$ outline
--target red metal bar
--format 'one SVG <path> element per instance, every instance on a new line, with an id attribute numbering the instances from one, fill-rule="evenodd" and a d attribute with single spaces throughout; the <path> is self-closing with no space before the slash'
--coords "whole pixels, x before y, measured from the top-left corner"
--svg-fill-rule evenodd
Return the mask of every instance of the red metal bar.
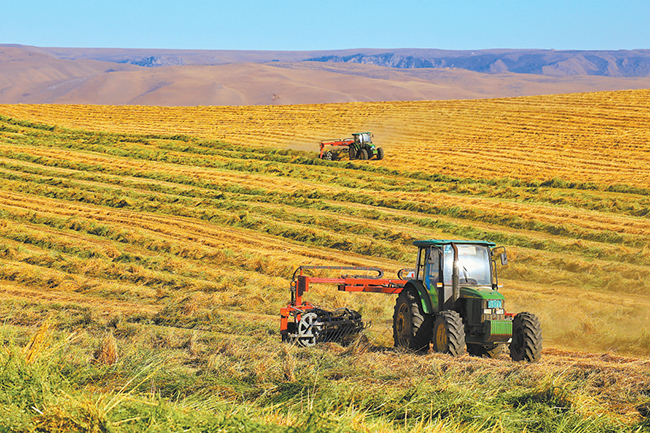
<path id="1" fill-rule="evenodd" d="M 395 279 L 357 278 L 344 277 L 336 278 L 314 277 L 298 275 L 296 285 L 296 305 L 302 305 L 302 295 L 308 291 L 311 283 L 338 285 L 338 291 L 357 292 L 368 292 L 392 294 L 399 294 L 408 281 Z"/>
<path id="2" fill-rule="evenodd" d="M 321 146 L 327 145 L 336 146 L 346 146 L 354 142 L 354 139 L 339 139 L 335 140 L 327 141 L 322 141 L 320 142 Z"/>
<path id="3" fill-rule="evenodd" d="M 281 308 L 281 334 L 283 330 L 284 331 L 286 332 L 288 328 L 289 308 L 287 307 L 283 307 L 285 308 Z"/>
<path id="4" fill-rule="evenodd" d="M 355 292 L 366 292 L 392 294 L 399 294 L 404 288 L 406 281 L 398 280 L 382 280 L 371 283 L 359 283 L 340 285 L 339 288 L 340 291 Z"/>

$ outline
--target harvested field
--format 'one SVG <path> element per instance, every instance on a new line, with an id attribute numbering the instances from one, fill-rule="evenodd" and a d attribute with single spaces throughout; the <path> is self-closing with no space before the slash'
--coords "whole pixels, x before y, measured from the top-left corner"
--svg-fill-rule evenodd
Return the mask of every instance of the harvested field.
<path id="1" fill-rule="evenodd" d="M 375 134 L 375 141 L 390 150 L 381 165 L 385 167 L 425 171 L 464 177 L 498 178 L 505 177 L 546 180 L 555 178 L 575 182 L 591 182 L 608 185 L 623 184 L 648 187 L 648 165 L 638 163 L 648 159 L 648 144 L 650 90 L 625 91 L 461 101 L 427 101 L 300 105 L 287 106 L 197 107 L 99 106 L 55 105 L 0 105 L 0 114 L 73 128 L 122 133 L 185 135 L 243 145 L 314 150 L 319 140 L 343 136 L 355 131 L 370 130 Z"/>
<path id="2" fill-rule="evenodd" d="M 204 424 L 280 430 L 339 427 L 345 431 L 641 431 L 648 428 L 650 332 L 650 207 L 647 160 L 650 149 L 648 91 L 635 91 L 475 101 L 344 104 L 311 106 L 162 108 L 158 107 L 46 106 L 0 106 L 0 292 L 4 324 L 2 362 L 65 392 L 40 391 L 35 410 L 9 401 L 2 406 L 32 428 L 46 429 L 52 425 L 144 428 L 147 419 L 166 420 L 160 431 Z M 511 263 L 501 271 L 507 310 L 535 312 L 543 323 L 545 351 L 541 364 L 517 365 L 504 355 L 497 360 L 404 353 L 392 349 L 393 296 L 341 293 L 330 287 L 310 292 L 310 299 L 328 308 L 350 305 L 374 323 L 365 339 L 346 349 L 333 344 L 306 350 L 279 344 L 278 310 L 288 299 L 288 278 L 300 264 L 380 266 L 390 274 L 414 262 L 413 240 L 428 238 L 482 238 L 507 246 Z M 388 155 L 383 161 L 322 161 L 315 158 L 316 142 L 355 130 L 372 130 Z M 112 367 L 100 365 L 107 342 L 113 335 L 119 356 Z M 21 394 L 10 397 L 17 402 L 33 401 Z M 58 365 L 65 370 L 64 381 L 54 373 Z"/>

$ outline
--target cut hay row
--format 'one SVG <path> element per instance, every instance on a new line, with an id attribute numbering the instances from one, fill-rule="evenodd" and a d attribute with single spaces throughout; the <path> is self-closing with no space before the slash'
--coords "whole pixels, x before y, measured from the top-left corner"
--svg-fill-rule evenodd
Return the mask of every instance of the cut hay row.
<path id="1" fill-rule="evenodd" d="M 192 173 L 193 169 L 181 170 L 180 175 L 194 177 L 198 174 L 203 182 L 213 182 L 216 177 L 222 186 L 224 177 L 241 186 L 262 189 L 268 185 L 268 178 L 280 176 L 276 185 L 283 191 L 294 191 L 307 186 L 312 187 L 323 198 L 343 192 L 349 192 L 351 187 L 365 190 L 360 196 L 364 197 L 383 196 L 398 202 L 435 203 L 443 208 L 464 207 L 479 212 L 489 212 L 495 208 L 501 211 L 506 210 L 515 217 L 527 216 L 527 219 L 548 220 L 552 222 L 556 214 L 555 222 L 559 225 L 569 220 L 578 225 L 583 224 L 589 229 L 599 229 L 619 233 L 629 232 L 638 235 L 645 236 L 649 226 L 645 219 L 623 217 L 618 214 L 614 216 L 600 214 L 592 211 L 582 213 L 555 206 L 535 206 L 528 204 L 523 207 L 515 198 L 515 203 L 509 205 L 501 199 L 469 198 L 452 195 L 405 193 L 397 192 L 411 189 L 428 190 L 436 187 L 424 182 L 415 184 L 407 178 L 400 181 L 386 177 L 384 182 L 390 185 L 382 185 L 382 176 L 367 176 L 367 182 L 351 182 L 353 178 L 346 177 L 344 181 L 322 185 L 315 182 L 305 184 L 305 171 L 290 163 L 271 166 L 260 164 L 267 176 L 236 175 L 206 172 L 200 173 Z M 33 149 L 34 156 L 43 162 L 41 156 L 50 155 L 67 165 L 74 164 L 74 157 L 51 151 L 45 152 Z M 628 206 L 635 208 L 634 202 L 643 201 L 635 207 L 641 212 L 647 199 L 634 195 L 618 195 L 616 199 L 616 206 L 624 205 L 627 199 L 634 201 Z M 171 160 L 194 159 L 190 156 L 169 156 Z M 216 165 L 220 168 L 238 168 L 229 166 L 226 161 Z M 105 171 L 110 169 L 100 165 L 92 171 Z M 323 167 L 329 169 L 331 178 L 339 177 L 330 167 Z M 5 154 L 12 154 L 10 147 L 3 146 L 0 150 L 5 149 Z M 84 155 L 79 157 L 89 163 L 93 159 Z M 137 176 L 148 176 L 141 169 Z M 119 175 L 125 172 L 110 167 Z M 171 166 L 170 170 L 178 171 L 177 166 Z M 397 189 L 399 191 L 386 191 L 386 186 L 390 189 Z M 557 196 L 550 201 L 560 201 Z M 212 159 L 210 165 L 214 166 L 216 162 Z M 241 166 L 239 171 L 246 171 Z M 391 188 L 390 184 L 396 185 Z M 321 170 L 315 169 L 317 173 Z"/>
<path id="2" fill-rule="evenodd" d="M 29 261 L 38 262 L 48 250 L 70 255 L 66 249 L 80 235 L 90 251 L 114 251 L 103 256 L 95 274 L 81 273 L 93 278 L 107 277 L 103 285 L 109 288 L 111 277 L 132 268 L 124 283 L 138 282 L 169 294 L 179 287 L 182 292 L 222 292 L 243 293 L 252 288 L 284 294 L 287 275 L 299 264 L 379 265 L 392 272 L 413 262 L 413 238 L 468 237 L 492 239 L 509 247 L 515 261 L 503 273 L 521 293 L 518 301 L 523 305 L 535 303 L 534 287 L 545 282 L 606 293 L 648 293 L 650 285 L 646 277 L 650 225 L 645 215 L 637 216 L 648 199 L 640 194 L 581 189 L 504 185 L 418 177 L 408 173 L 357 170 L 357 166 L 317 163 L 299 153 L 271 154 L 217 143 L 104 135 L 40 129 L 17 124 L 0 146 L 0 169 L 5 217 L 31 234 L 42 229 L 49 239 L 43 252 L 33 254 Z M 371 301 L 383 316 L 390 316 L 390 299 Z M 84 258 L 67 258 L 72 275 L 82 266 Z M 7 242 L 16 242 L 18 230 L 7 230 Z M 161 254 L 173 263 L 163 266 L 155 256 Z M 563 251 L 572 251 L 573 259 L 564 258 Z M 127 264 L 110 264 L 118 257 Z M 283 294 L 272 295 L 276 303 Z M 597 196 L 598 209 L 591 209 Z"/>

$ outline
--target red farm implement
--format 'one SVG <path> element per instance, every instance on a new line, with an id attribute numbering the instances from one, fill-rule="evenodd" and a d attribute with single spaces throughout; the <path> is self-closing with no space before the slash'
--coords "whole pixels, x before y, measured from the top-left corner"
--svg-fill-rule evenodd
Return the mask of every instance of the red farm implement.
<path id="1" fill-rule="evenodd" d="M 380 268 L 366 267 L 328 266 L 302 266 L 295 270 L 290 286 L 291 301 L 286 307 L 281 309 L 281 332 L 283 341 L 295 342 L 302 346 L 311 346 L 317 343 L 333 341 L 345 343 L 361 332 L 366 326 L 361 319 L 361 315 L 355 311 L 348 308 L 342 308 L 332 311 L 323 310 L 302 299 L 303 295 L 308 292 L 312 284 L 326 284 L 338 286 L 338 291 L 355 292 L 368 292 L 392 294 L 399 294 L 402 290 L 407 281 L 398 279 L 383 279 L 383 272 Z M 306 270 L 334 270 L 377 273 L 377 276 L 361 275 L 344 275 L 335 278 L 304 275 Z"/>

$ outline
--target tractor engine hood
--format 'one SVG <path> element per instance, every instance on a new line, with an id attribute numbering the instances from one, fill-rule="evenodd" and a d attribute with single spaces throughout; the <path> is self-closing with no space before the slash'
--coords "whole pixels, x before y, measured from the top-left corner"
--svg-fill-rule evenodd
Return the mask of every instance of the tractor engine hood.
<path id="1" fill-rule="evenodd" d="M 505 300 L 505 297 L 499 292 L 495 290 L 488 286 L 460 286 L 460 294 L 462 298 L 485 299 L 498 299 Z"/>

